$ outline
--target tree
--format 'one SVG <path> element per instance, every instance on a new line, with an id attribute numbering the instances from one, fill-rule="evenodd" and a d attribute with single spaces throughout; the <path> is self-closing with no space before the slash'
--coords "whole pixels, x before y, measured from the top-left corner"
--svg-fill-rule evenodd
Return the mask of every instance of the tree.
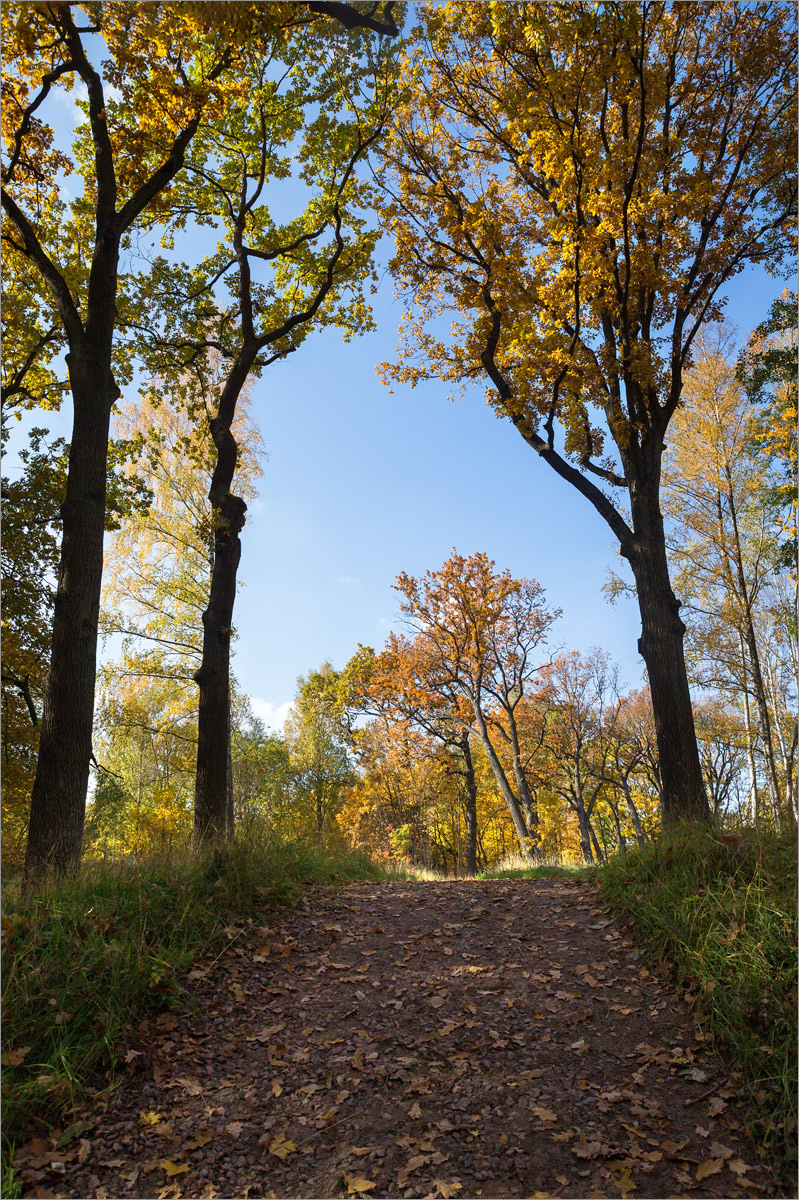
<path id="1" fill-rule="evenodd" d="M 212 466 L 209 496 L 214 514 L 211 585 L 203 622 L 203 655 L 195 679 L 200 689 L 195 834 L 198 844 L 223 835 L 226 776 L 230 637 L 246 504 L 232 489 L 238 449 L 232 429 L 238 399 L 247 379 L 299 349 L 309 334 L 323 326 L 340 326 L 346 339 L 370 326 L 370 313 L 362 293 L 377 232 L 365 222 L 372 194 L 355 169 L 379 135 L 385 118 L 389 82 L 382 56 L 373 57 L 365 38 L 326 32 L 316 38 L 305 32 L 300 43 L 275 42 L 268 57 L 254 47 L 248 62 L 249 92 L 226 110 L 224 121 L 197 137 L 204 150 L 197 168 L 188 160 L 182 211 L 226 234 L 215 250 L 193 270 L 157 259 L 161 312 L 151 336 L 151 363 L 161 373 L 201 370 L 206 351 L 213 348 L 225 363 L 221 380 L 204 397 L 216 455 Z M 273 182 L 292 176 L 302 187 L 294 216 L 280 224 L 270 207 Z M 293 173 L 284 148 L 290 143 L 297 168 Z M 222 285 L 231 293 L 227 303 L 218 294 Z"/>
<path id="2" fill-rule="evenodd" d="M 760 452 L 765 452 L 778 469 L 778 476 L 771 489 L 770 498 L 784 519 L 780 563 L 796 574 L 798 509 L 797 504 L 797 382 L 796 362 L 797 340 L 797 293 L 786 290 L 773 302 L 767 318 L 754 330 L 738 360 L 737 375 L 752 403 L 762 408 L 754 423 L 754 442 Z"/>
<path id="3" fill-rule="evenodd" d="M 466 835 L 466 874 L 475 875 L 477 868 L 477 785 L 472 753 L 470 721 L 464 718 L 462 698 L 436 675 L 435 665 L 426 659 L 427 644 L 424 637 L 402 638 L 392 634 L 383 653 L 365 655 L 362 647 L 353 660 L 353 675 L 360 666 L 361 677 L 356 685 L 361 709 L 383 721 L 387 727 L 401 721 L 438 742 L 451 757 L 452 769 L 461 779 L 465 793 Z"/>
<path id="4" fill-rule="evenodd" d="M 160 380 L 152 381 L 139 402 L 124 406 L 115 419 L 115 432 L 139 450 L 126 469 L 126 476 L 133 479 L 146 467 L 150 490 L 149 506 L 129 515 L 110 539 L 106 554 L 100 625 L 104 638 L 122 637 L 121 654 L 100 669 L 99 723 L 103 731 L 105 755 L 115 759 L 127 737 L 139 738 L 137 730 L 146 729 L 160 758 L 180 760 L 182 803 L 194 792 L 195 766 L 186 767 L 186 756 L 197 757 L 197 704 L 194 674 L 200 665 L 202 652 L 202 614 L 208 602 L 213 535 L 212 511 L 206 495 L 206 482 L 213 449 L 207 426 L 196 423 L 191 414 L 195 376 L 182 379 L 174 395 Z M 246 394 L 237 413 L 235 428 L 244 448 L 237 464 L 237 486 L 242 494 L 252 499 L 261 470 L 262 441 Z M 140 795 L 142 785 L 129 783 L 131 791 Z M 212 372 L 217 365 L 210 359 L 206 365 Z"/>
<path id="5" fill-rule="evenodd" d="M 612 736 L 615 712 L 610 702 L 612 689 L 617 688 L 616 675 L 605 652 L 595 649 L 583 658 L 575 651 L 557 656 L 545 672 L 541 699 L 544 745 L 549 752 L 547 768 L 549 786 L 564 799 L 577 818 L 583 855 L 587 863 L 603 858 L 592 823 L 592 817 L 600 796 L 613 782 L 611 766 L 614 747 Z"/>
<path id="6" fill-rule="evenodd" d="M 245 838 L 255 829 L 264 824 L 271 830 L 292 831 L 295 825 L 293 788 L 294 775 L 289 748 L 283 736 L 267 730 L 263 722 L 253 715 L 246 697 L 234 696 L 231 737 L 232 784 L 235 821 Z"/>
<path id="7" fill-rule="evenodd" d="M 286 722 L 285 734 L 294 776 L 293 785 L 300 809 L 309 825 L 320 839 L 330 828 L 342 801 L 345 787 L 352 781 L 352 768 L 348 748 L 330 696 L 328 685 L 336 674 L 330 664 L 325 662 L 319 671 L 298 679 L 298 689 L 293 707 Z"/>
<path id="8" fill-rule="evenodd" d="M 779 811 L 781 803 L 770 717 L 761 663 L 761 652 L 756 626 L 763 593 L 776 567 L 779 528 L 767 498 L 770 471 L 766 456 L 751 454 L 753 410 L 722 352 L 723 345 L 700 337 L 695 366 L 685 376 L 683 393 L 685 406 L 678 409 L 672 421 L 672 442 L 665 458 L 663 476 L 663 508 L 670 521 L 669 548 L 671 561 L 682 595 L 707 626 L 702 647 L 712 655 L 712 645 L 730 641 L 724 627 L 732 630 L 732 677 L 736 691 L 742 688 L 755 703 L 765 773 L 774 813 Z"/>
<path id="9" fill-rule="evenodd" d="M 397 242 L 393 270 L 400 290 L 410 298 L 401 361 L 387 374 L 414 383 L 429 376 L 461 384 L 488 377 L 489 401 L 560 478 L 574 486 L 612 530 L 635 578 L 642 628 L 639 648 L 647 667 L 659 748 L 665 819 L 707 818 L 708 808 L 697 747 L 683 648 L 684 627 L 669 578 L 659 494 L 661 458 L 697 333 L 722 310 L 721 288 L 750 262 L 774 268 L 791 248 L 791 219 L 795 209 L 795 11 L 766 3 L 573 3 L 555 5 L 467 3 L 422 7 L 420 31 L 406 57 L 407 98 L 397 114 L 384 170 L 385 212 Z M 441 334 L 434 320 L 445 310 L 457 316 L 452 334 Z"/>
<path id="10" fill-rule="evenodd" d="M 110 412 L 130 371 L 119 340 L 118 313 L 123 304 L 119 257 L 135 229 L 158 222 L 169 209 L 169 191 L 203 120 L 222 119 L 233 97 L 248 92 L 237 61 L 241 45 L 267 42 L 283 29 L 302 34 L 309 24 L 343 21 L 349 27 L 366 25 L 384 34 L 396 33 L 391 4 L 363 12 L 347 4 L 142 4 L 120 1 L 92 5 L 85 16 L 71 3 L 3 6 L 3 38 L 6 67 L 3 89 L 3 242 L 19 276 L 29 270 L 47 304 L 40 328 L 66 347 L 74 419 L 64 505 L 59 577 L 54 610 L 51 660 L 32 803 L 26 865 L 28 875 L 75 870 L 79 864 L 90 756 Z M 86 88 L 86 125 L 79 127 L 75 155 L 85 191 L 69 206 L 62 197 L 60 180 L 74 165 L 54 144 L 53 130 L 42 118 L 50 92 L 79 81 Z M 101 73 L 91 61 L 98 40 L 108 57 Z M 39 339 L 38 350 L 52 358 L 52 340 Z"/>
<path id="11" fill-rule="evenodd" d="M 522 853 L 528 855 L 538 839 L 536 810 L 525 771 L 526 757 L 519 732 L 517 714 L 539 666 L 536 655 L 558 613 L 546 610 L 543 588 L 533 579 L 514 580 L 507 570 L 499 574 L 483 552 L 466 559 L 455 551 L 440 569 L 416 579 L 404 573 L 398 576 L 396 587 L 403 599 L 399 608 L 415 635 L 413 647 L 391 635 L 388 652 L 405 654 L 411 668 L 402 685 L 408 703 L 445 714 L 445 719 L 476 735 L 489 762 L 516 829 Z M 505 770 L 498 749 L 506 747 L 512 764 L 510 774 Z"/>

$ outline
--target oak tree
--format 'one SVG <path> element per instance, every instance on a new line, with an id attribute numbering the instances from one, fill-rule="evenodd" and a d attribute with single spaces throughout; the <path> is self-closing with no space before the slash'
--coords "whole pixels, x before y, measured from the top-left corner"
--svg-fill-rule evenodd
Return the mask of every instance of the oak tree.
<path id="1" fill-rule="evenodd" d="M 565 4 L 465 3 L 422 6 L 416 38 L 405 59 L 406 100 L 396 115 L 385 167 L 385 215 L 396 238 L 395 278 L 410 307 L 404 321 L 403 358 L 388 374 L 411 383 L 434 376 L 456 386 L 487 378 L 489 402 L 553 471 L 582 495 L 612 530 L 635 578 L 642 628 L 639 648 L 647 666 L 658 739 L 665 819 L 706 818 L 708 807 L 697 748 L 683 648 L 684 627 L 669 577 L 659 493 L 662 456 L 698 331 L 722 311 L 724 286 L 751 262 L 775 268 L 790 249 L 796 197 L 795 124 L 796 13 L 792 6 L 763 3 L 591 3 L 573 0 Z M 442 312 L 455 317 L 453 326 L 435 321 Z"/>

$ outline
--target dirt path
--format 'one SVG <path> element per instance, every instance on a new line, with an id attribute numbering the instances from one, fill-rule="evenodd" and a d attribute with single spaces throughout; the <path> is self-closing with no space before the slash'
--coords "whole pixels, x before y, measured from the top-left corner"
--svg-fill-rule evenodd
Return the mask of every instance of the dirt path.
<path id="1" fill-rule="evenodd" d="M 746 1144 L 731 1086 L 698 1035 L 688 1007 L 654 976 L 586 884 L 551 880 L 352 885 L 311 891 L 304 907 L 270 917 L 269 924 L 240 936 L 205 978 L 194 979 L 197 1012 L 159 1018 L 128 1054 L 130 1076 L 55 1159 L 50 1145 L 28 1147 L 17 1160 L 30 1195 L 76 1197 L 528 1197 L 764 1197 L 782 1194 Z"/>

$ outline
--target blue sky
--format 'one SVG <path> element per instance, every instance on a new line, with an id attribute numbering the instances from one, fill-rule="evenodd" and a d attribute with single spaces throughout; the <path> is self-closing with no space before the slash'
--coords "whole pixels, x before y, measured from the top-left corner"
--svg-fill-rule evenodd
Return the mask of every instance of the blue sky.
<path id="1" fill-rule="evenodd" d="M 392 395 L 378 380 L 374 365 L 393 356 L 401 305 L 393 297 L 391 279 L 384 278 L 375 306 L 377 331 L 345 346 L 333 330 L 318 334 L 291 358 L 268 369 L 254 387 L 253 402 L 268 452 L 258 502 L 252 506 L 244 533 L 236 623 L 239 632 L 234 669 L 257 712 L 268 720 L 283 714 L 294 693 L 296 677 L 328 659 L 341 668 L 360 642 L 379 647 L 397 618 L 397 597 L 391 585 L 400 570 L 415 574 L 440 567 L 454 546 L 464 555 L 481 549 L 515 576 L 534 576 L 563 615 L 553 630 L 552 643 L 579 650 L 601 645 L 621 666 L 623 679 L 632 686 L 641 685 L 643 665 L 635 647 L 640 630 L 636 602 L 624 598 L 611 607 L 601 592 L 608 568 L 623 569 L 611 532 L 586 501 L 539 460 L 507 421 L 498 420 L 476 389 L 461 401 L 449 402 L 444 385 L 396 386 Z M 754 269 L 734 283 L 728 313 L 743 338 L 764 316 L 782 283 Z"/>
<path id="2" fill-rule="evenodd" d="M 251 506 L 243 536 L 234 667 L 241 688 L 252 697 L 254 710 L 270 724 L 279 725 L 294 694 L 297 677 L 328 660 L 341 668 L 360 642 L 379 648 L 397 619 L 397 597 L 391 586 L 400 570 L 416 575 L 440 567 L 454 546 L 464 556 L 482 550 L 515 576 L 533 576 L 545 589 L 551 606 L 563 610 L 550 644 L 583 651 L 600 645 L 621 665 L 622 677 L 631 687 L 641 684 L 643 665 L 636 648 L 639 624 L 636 602 L 623 598 L 612 607 L 601 593 L 608 567 L 621 568 L 612 534 L 588 503 L 538 459 L 508 422 L 497 419 L 478 390 L 450 403 L 444 385 L 396 386 L 392 395 L 379 381 L 374 366 L 393 357 L 402 307 L 394 298 L 391 278 L 384 274 L 374 305 L 377 331 L 345 345 L 333 329 L 314 334 L 294 356 L 269 368 L 253 386 L 253 406 L 268 454 L 258 500 Z M 743 338 L 763 317 L 783 285 L 760 270 L 750 270 L 732 284 L 728 314 Z M 77 114 L 71 98 L 54 88 L 50 118 L 68 145 Z M 72 415 L 68 405 L 50 424 L 68 438 Z M 45 423 L 39 413 L 21 427 Z M 384 238 L 380 253 L 384 264 L 390 249 Z"/>

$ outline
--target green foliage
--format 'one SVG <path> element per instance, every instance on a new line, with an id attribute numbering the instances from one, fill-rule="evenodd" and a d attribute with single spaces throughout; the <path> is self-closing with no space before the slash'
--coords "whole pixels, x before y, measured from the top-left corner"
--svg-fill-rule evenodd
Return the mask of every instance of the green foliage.
<path id="1" fill-rule="evenodd" d="M 281 840 L 251 831 L 249 843 L 235 842 L 201 859 L 182 858 L 86 870 L 78 881 L 22 898 L 16 884 L 6 886 L 4 900 L 3 1048 L 5 1065 L 3 1088 L 4 1138 L 20 1140 L 31 1120 L 55 1122 L 106 1068 L 113 1069 L 133 1023 L 148 1013 L 177 1008 L 189 999 L 182 983 L 190 963 L 204 955 L 215 957 L 235 934 L 231 921 L 246 929 L 252 914 L 300 897 L 304 884 L 384 877 L 369 858 L 336 841 Z"/>
<path id="2" fill-rule="evenodd" d="M 340 676 L 328 662 L 318 670 L 298 679 L 298 687 L 293 710 L 286 721 L 286 739 L 292 771 L 292 788 L 295 800 L 295 817 L 300 819 L 301 827 L 315 830 L 319 836 L 330 830 L 343 801 L 345 787 L 355 781 L 347 741 L 347 728 L 341 717 L 338 699 L 341 688 Z"/>
<path id="3" fill-rule="evenodd" d="M 697 1014 L 728 1054 L 745 1081 L 744 1093 L 750 1096 L 749 1115 L 757 1135 L 770 1154 L 789 1162 L 795 1151 L 797 1100 L 796 980 L 797 972 L 796 888 L 797 852 L 795 839 L 747 830 L 739 835 L 718 835 L 686 826 L 651 846 L 621 854 L 599 869 L 598 880 L 607 901 L 626 917 L 657 958 L 670 965 L 696 1005 Z"/>
<path id="4" fill-rule="evenodd" d="M 783 517 L 783 537 L 780 549 L 781 564 L 789 570 L 795 570 L 797 550 L 797 437 L 796 433 L 797 411 L 797 293 L 787 290 L 773 302 L 767 318 L 752 333 L 737 363 L 737 374 L 750 400 L 760 408 L 752 432 L 754 454 L 767 456 L 779 477 L 768 493 L 770 502 Z"/>

